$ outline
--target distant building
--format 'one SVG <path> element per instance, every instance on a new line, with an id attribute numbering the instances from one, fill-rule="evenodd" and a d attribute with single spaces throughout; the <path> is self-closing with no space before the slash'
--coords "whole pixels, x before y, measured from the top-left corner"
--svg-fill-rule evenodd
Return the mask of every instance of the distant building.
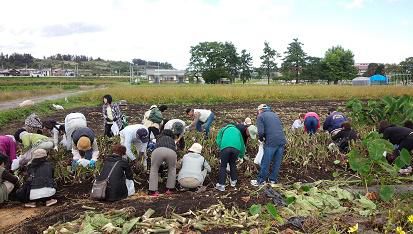
<path id="1" fill-rule="evenodd" d="M 52 75 L 55 76 L 75 76 L 75 74 L 74 70 L 66 69 L 55 69 L 52 71 Z"/>
<path id="2" fill-rule="evenodd" d="M 19 71 L 15 69 L 7 69 L 5 70 L 0 70 L 0 76 L 20 76 L 20 71 Z"/>
<path id="3" fill-rule="evenodd" d="M 181 83 L 189 83 L 188 79 L 185 75 L 185 71 L 183 70 L 178 70 L 158 69 L 152 69 L 146 71 L 147 80 L 151 83 L 159 84 L 168 83 L 172 84 Z"/>
<path id="4" fill-rule="evenodd" d="M 368 70 L 368 67 L 369 63 L 355 63 L 355 66 L 358 71 L 358 75 L 361 76 Z"/>

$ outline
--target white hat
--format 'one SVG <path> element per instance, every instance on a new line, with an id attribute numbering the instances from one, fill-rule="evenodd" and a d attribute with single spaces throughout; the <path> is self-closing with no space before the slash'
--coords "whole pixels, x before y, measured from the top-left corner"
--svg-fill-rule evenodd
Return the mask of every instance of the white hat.
<path id="1" fill-rule="evenodd" d="M 202 145 L 199 144 L 199 143 L 195 143 L 187 150 L 195 153 L 201 154 L 202 150 Z"/>
<path id="2" fill-rule="evenodd" d="M 252 125 L 252 121 L 251 118 L 247 117 L 246 119 L 245 117 L 244 124 L 247 125 Z"/>
<path id="3" fill-rule="evenodd" d="M 257 109 L 259 110 L 266 109 L 269 107 L 265 104 L 260 104 Z"/>
<path id="4" fill-rule="evenodd" d="M 150 108 L 150 109 L 157 108 L 157 105 L 152 105 Z"/>

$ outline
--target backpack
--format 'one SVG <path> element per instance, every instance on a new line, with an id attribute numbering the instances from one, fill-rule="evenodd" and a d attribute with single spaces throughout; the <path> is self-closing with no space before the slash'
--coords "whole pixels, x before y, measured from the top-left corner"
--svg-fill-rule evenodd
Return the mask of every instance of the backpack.
<path id="1" fill-rule="evenodd" d="M 163 119 L 163 117 L 161 111 L 157 108 L 153 108 L 150 113 L 148 118 L 151 122 L 159 124 L 162 123 Z"/>

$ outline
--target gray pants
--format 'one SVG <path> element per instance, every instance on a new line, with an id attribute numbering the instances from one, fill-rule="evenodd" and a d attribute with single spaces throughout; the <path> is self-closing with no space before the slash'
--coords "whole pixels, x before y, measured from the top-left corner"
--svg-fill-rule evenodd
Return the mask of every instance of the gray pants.
<path id="1" fill-rule="evenodd" d="M 176 180 L 176 170 L 177 156 L 176 152 L 168 148 L 164 147 L 161 147 L 154 150 L 151 155 L 151 164 L 149 182 L 149 191 L 157 191 L 158 189 L 159 176 L 158 174 L 159 168 L 163 161 L 167 162 L 168 168 L 168 175 L 166 187 L 169 189 L 175 188 Z"/>

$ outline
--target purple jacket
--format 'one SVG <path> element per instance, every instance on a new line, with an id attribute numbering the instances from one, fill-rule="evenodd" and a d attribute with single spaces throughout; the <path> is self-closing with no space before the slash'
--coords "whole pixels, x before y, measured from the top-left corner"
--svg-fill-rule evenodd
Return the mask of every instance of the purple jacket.
<path id="1" fill-rule="evenodd" d="M 17 145 L 11 137 L 1 135 L 0 138 L 0 153 L 4 154 L 4 155 L 9 157 L 10 162 L 16 159 L 16 151 Z"/>

